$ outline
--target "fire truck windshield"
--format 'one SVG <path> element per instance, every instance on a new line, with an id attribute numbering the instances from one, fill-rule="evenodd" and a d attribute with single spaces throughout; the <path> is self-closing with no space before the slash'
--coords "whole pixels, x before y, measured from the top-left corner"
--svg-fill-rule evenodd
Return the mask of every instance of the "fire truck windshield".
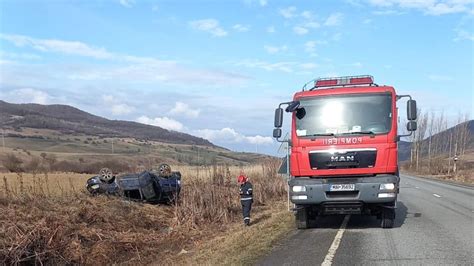
<path id="1" fill-rule="evenodd" d="M 300 105 L 296 112 L 296 133 L 298 137 L 313 136 L 324 136 L 350 134 L 382 134 L 387 133 L 391 130 L 392 108 L 391 94 L 384 93 L 382 94 L 360 94 L 337 96 L 323 96 L 300 99 Z"/>

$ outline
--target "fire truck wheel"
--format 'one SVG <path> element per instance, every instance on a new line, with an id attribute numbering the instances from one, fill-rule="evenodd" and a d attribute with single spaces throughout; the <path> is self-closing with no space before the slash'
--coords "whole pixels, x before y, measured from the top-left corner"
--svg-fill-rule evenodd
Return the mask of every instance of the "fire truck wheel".
<path id="1" fill-rule="evenodd" d="M 382 213 L 381 226 L 383 228 L 393 228 L 394 224 L 395 214 L 395 210 L 393 209 L 384 209 Z"/>
<path id="2" fill-rule="evenodd" d="M 297 229 L 307 229 L 309 226 L 309 221 L 308 210 L 306 207 L 302 207 L 300 206 L 296 211 L 296 223 Z"/>

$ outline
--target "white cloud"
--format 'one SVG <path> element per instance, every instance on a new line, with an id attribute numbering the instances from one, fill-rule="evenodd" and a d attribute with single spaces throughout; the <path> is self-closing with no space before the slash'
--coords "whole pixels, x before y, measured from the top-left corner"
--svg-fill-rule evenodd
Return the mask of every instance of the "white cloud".
<path id="1" fill-rule="evenodd" d="M 305 51 L 309 53 L 311 57 L 312 56 L 317 56 L 316 51 L 316 46 L 322 44 L 327 44 L 327 42 L 325 41 L 306 41 L 304 45 Z"/>
<path id="2" fill-rule="evenodd" d="M 246 135 L 245 140 L 251 144 L 264 145 L 268 144 L 272 144 L 273 142 L 273 141 L 272 137 L 257 135 L 255 136 L 247 136 Z"/>
<path id="3" fill-rule="evenodd" d="M 364 19 L 363 22 L 363 24 L 371 24 L 372 23 L 372 19 Z"/>
<path id="4" fill-rule="evenodd" d="M 252 6 L 257 3 L 259 6 L 264 7 L 268 5 L 268 1 L 266 0 L 244 0 L 244 3 L 247 5 Z"/>
<path id="5" fill-rule="evenodd" d="M 150 82 L 159 82 L 171 84 L 177 84 L 184 83 L 216 85 L 225 84 L 242 84 L 250 78 L 236 74 L 217 70 L 197 69 L 181 65 L 174 61 L 162 60 L 151 57 L 143 57 L 112 53 L 103 48 L 97 48 L 81 42 L 75 41 L 67 41 L 51 39 L 38 39 L 27 36 L 0 34 L 0 38 L 10 42 L 19 47 L 30 47 L 36 50 L 44 52 L 52 52 L 61 54 L 88 57 L 105 60 L 111 60 L 117 63 L 128 63 L 125 65 L 121 64 L 117 64 L 105 66 L 104 65 L 88 66 L 75 65 L 74 68 L 68 68 L 60 67 L 58 70 L 64 74 L 61 76 L 73 80 L 95 81 L 93 80 L 112 80 Z M 55 65 L 47 65 L 49 69 L 54 69 Z M 2 63 L 8 63 L 11 61 L 2 59 Z M 6 53 L 1 53 L 2 57 L 6 56 Z M 25 56 L 15 58 L 26 59 Z"/>
<path id="6" fill-rule="evenodd" d="M 249 60 L 247 59 L 234 63 L 235 66 L 241 67 L 256 68 L 261 69 L 272 72 L 275 71 L 279 71 L 287 73 L 293 73 L 295 68 L 300 68 L 309 70 L 319 66 L 310 62 L 306 63 L 296 62 L 278 62 L 272 63 L 264 61 L 256 60 Z"/>
<path id="7" fill-rule="evenodd" d="M 289 73 L 293 72 L 293 66 L 295 66 L 295 62 L 282 62 L 270 63 L 265 61 L 257 60 L 244 60 L 237 62 L 233 65 L 237 66 L 241 66 L 251 68 L 257 68 L 262 69 L 268 71 L 279 71 L 287 73 Z"/>
<path id="8" fill-rule="evenodd" d="M 429 75 L 428 78 L 433 81 L 449 81 L 453 80 L 453 78 L 449 76 L 443 75 Z"/>
<path id="9" fill-rule="evenodd" d="M 20 89 L 14 90 L 10 92 L 8 98 L 12 99 L 15 103 L 16 102 L 21 98 L 21 102 L 29 103 L 46 104 L 50 103 L 51 97 L 45 92 L 38 90 L 30 88 L 24 88 Z"/>
<path id="10" fill-rule="evenodd" d="M 129 8 L 130 8 L 135 4 L 135 0 L 119 0 L 119 3 L 123 6 Z"/>
<path id="11" fill-rule="evenodd" d="M 232 28 L 237 31 L 240 32 L 248 32 L 250 28 L 248 25 L 235 24 Z"/>
<path id="12" fill-rule="evenodd" d="M 296 11 L 297 10 L 296 7 L 292 6 L 289 7 L 280 9 L 279 8 L 279 13 L 285 18 L 289 19 L 294 17 L 297 16 Z"/>
<path id="13" fill-rule="evenodd" d="M 289 48 L 285 45 L 281 46 L 276 46 L 264 45 L 264 49 L 265 49 L 267 53 L 271 54 L 275 54 L 281 52 L 287 51 L 288 49 Z"/>
<path id="14" fill-rule="evenodd" d="M 196 130 L 195 133 L 196 135 L 209 140 L 212 142 L 231 143 L 246 143 L 262 145 L 271 144 L 273 143 L 273 139 L 270 137 L 266 137 L 258 135 L 254 136 L 246 136 L 238 132 L 231 128 L 227 127 L 219 130 L 208 129 Z"/>
<path id="15" fill-rule="evenodd" d="M 274 26 L 271 26 L 267 27 L 267 31 L 266 29 L 267 33 L 275 33 L 276 31 Z"/>
<path id="16" fill-rule="evenodd" d="M 312 19 L 313 17 L 313 15 L 311 11 L 308 11 L 306 10 L 302 12 L 301 15 L 303 18 L 308 19 Z"/>
<path id="17" fill-rule="evenodd" d="M 337 26 L 341 24 L 342 23 L 343 15 L 342 13 L 333 13 L 328 17 L 324 23 L 325 26 Z"/>
<path id="18" fill-rule="evenodd" d="M 362 68 L 363 66 L 363 64 L 359 62 L 356 62 L 352 64 L 350 65 L 357 68 Z"/>
<path id="19" fill-rule="evenodd" d="M 472 12 L 474 2 L 471 0 L 369 0 L 368 3 L 374 6 L 384 8 L 388 8 L 415 9 L 419 10 L 424 13 L 430 15 L 440 15 L 458 13 L 468 13 Z M 392 14 L 397 12 L 392 10 L 387 10 L 388 14 Z"/>
<path id="20" fill-rule="evenodd" d="M 124 115 L 132 113 L 135 109 L 134 107 L 124 104 L 113 104 L 111 108 L 112 114 L 117 115 Z"/>
<path id="21" fill-rule="evenodd" d="M 309 30 L 303 27 L 299 26 L 294 26 L 296 27 L 293 27 L 294 34 L 295 33 L 299 35 L 304 35 L 308 33 L 309 31 Z"/>
<path id="22" fill-rule="evenodd" d="M 182 102 L 176 102 L 174 107 L 170 110 L 169 114 L 174 115 L 183 115 L 187 117 L 193 118 L 197 118 L 199 115 L 201 111 L 200 109 L 192 109 L 189 105 Z"/>
<path id="23" fill-rule="evenodd" d="M 458 41 L 467 40 L 474 41 L 474 33 L 466 31 L 467 30 L 457 29 L 455 30 L 456 34 L 456 38 L 455 36 L 454 41 Z"/>
<path id="24" fill-rule="evenodd" d="M 378 11 L 373 11 L 372 14 L 381 16 L 390 15 L 400 15 L 404 14 L 404 12 L 393 10 L 376 10 Z"/>
<path id="25" fill-rule="evenodd" d="M 333 41 L 337 41 L 341 40 L 342 34 L 343 33 L 337 32 L 339 33 L 334 33 L 331 38 Z"/>
<path id="26" fill-rule="evenodd" d="M 19 47 L 23 47 L 27 46 L 31 47 L 36 50 L 44 52 L 55 52 L 67 54 L 72 55 L 76 55 L 96 58 L 103 59 L 111 58 L 114 56 L 103 48 L 93 47 L 81 42 L 75 41 L 67 41 L 52 39 L 37 39 L 22 35 L 18 35 L 0 34 L 0 38 L 8 41 Z"/>
<path id="27" fill-rule="evenodd" d="M 306 22 L 304 25 L 304 27 L 309 28 L 315 29 L 320 27 L 320 24 L 318 22 L 310 21 L 311 22 Z"/>
<path id="28" fill-rule="evenodd" d="M 10 52 L 0 51 L 0 58 L 20 59 L 27 60 L 37 60 L 42 59 L 41 56 L 35 54 L 23 53 L 14 53 Z"/>
<path id="29" fill-rule="evenodd" d="M 219 37 L 223 37 L 227 35 L 227 32 L 219 25 L 219 21 L 215 19 L 203 19 L 201 20 L 197 20 L 189 22 L 189 24 L 193 29 L 202 31 L 210 33 L 212 36 Z"/>
<path id="30" fill-rule="evenodd" d="M 183 130 L 184 128 L 183 124 L 176 120 L 166 117 L 161 117 L 151 118 L 146 116 L 142 116 L 136 119 L 136 121 L 140 123 L 145 124 L 156 126 L 166 129 L 170 130 L 179 131 Z"/>
<path id="31" fill-rule="evenodd" d="M 300 67 L 305 70 L 310 70 L 314 69 L 318 67 L 318 65 L 314 63 L 303 63 L 299 65 L 301 66 Z"/>
<path id="32" fill-rule="evenodd" d="M 105 105 L 107 110 L 109 109 L 112 113 L 114 115 L 124 115 L 132 113 L 136 109 L 132 106 L 124 103 L 113 95 L 102 95 L 102 100 Z"/>
<path id="33" fill-rule="evenodd" d="M 305 50 L 305 51 L 310 53 L 314 53 L 316 49 L 316 46 L 317 42 L 315 41 L 308 41 L 304 44 Z"/>

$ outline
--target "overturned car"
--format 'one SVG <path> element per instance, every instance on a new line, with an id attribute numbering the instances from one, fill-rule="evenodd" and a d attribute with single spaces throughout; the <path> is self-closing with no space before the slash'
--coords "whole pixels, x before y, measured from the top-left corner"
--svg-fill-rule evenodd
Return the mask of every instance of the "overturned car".
<path id="1" fill-rule="evenodd" d="M 181 188 L 181 176 L 180 172 L 173 172 L 168 164 L 161 164 L 157 171 L 146 171 L 136 174 L 126 174 L 115 176 L 110 169 L 106 168 L 101 169 L 99 175 L 89 178 L 86 185 L 87 190 L 93 195 L 101 194 L 116 195 L 124 197 L 132 200 L 143 201 L 151 203 L 173 203 L 178 199 Z"/>

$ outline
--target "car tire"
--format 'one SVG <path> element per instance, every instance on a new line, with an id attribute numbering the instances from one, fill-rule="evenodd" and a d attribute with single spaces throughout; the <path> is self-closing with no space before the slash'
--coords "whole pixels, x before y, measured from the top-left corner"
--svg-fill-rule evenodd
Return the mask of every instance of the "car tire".
<path id="1" fill-rule="evenodd" d="M 99 174 L 99 179 L 103 182 L 108 184 L 112 183 L 115 177 L 114 176 L 112 171 L 108 168 L 101 168 Z"/>

